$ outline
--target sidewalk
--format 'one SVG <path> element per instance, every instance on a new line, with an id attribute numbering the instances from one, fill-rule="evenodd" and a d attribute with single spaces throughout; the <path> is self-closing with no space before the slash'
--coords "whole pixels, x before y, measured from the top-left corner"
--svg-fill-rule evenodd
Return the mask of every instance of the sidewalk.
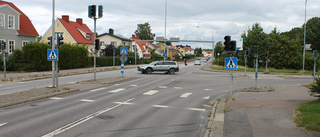
<path id="1" fill-rule="evenodd" d="M 238 136 L 247 137 L 319 137 L 320 133 L 313 132 L 309 131 L 301 131 L 303 130 L 295 125 L 294 121 L 295 109 L 299 104 L 313 100 L 318 99 L 318 98 L 310 96 L 307 88 L 302 86 L 278 86 L 280 87 L 275 87 L 275 91 L 269 92 L 238 92 L 233 95 L 234 100 L 229 102 L 229 112 L 225 112 L 224 131 L 224 137 L 240 137 Z"/>

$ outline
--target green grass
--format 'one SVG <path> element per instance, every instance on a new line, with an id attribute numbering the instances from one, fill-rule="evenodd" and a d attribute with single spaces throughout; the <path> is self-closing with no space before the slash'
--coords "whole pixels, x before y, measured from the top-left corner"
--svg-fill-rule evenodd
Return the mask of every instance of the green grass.
<path id="1" fill-rule="evenodd" d="M 303 75 L 302 72 L 302 70 L 286 69 L 280 69 L 268 68 L 268 70 L 267 70 L 264 68 L 258 68 L 258 72 L 262 72 L 266 74 L 290 74 L 299 75 Z M 212 65 L 211 68 L 215 70 L 225 70 L 224 66 L 222 66 Z M 234 71 L 238 71 L 245 72 L 245 70 L 244 66 L 238 66 L 238 69 Z M 247 68 L 246 71 L 249 72 L 255 72 L 255 68 Z M 309 71 L 305 70 L 304 75 L 311 75 L 313 71 Z M 320 75 L 320 72 L 316 72 L 316 75 Z"/>
<path id="2" fill-rule="evenodd" d="M 317 100 L 313 101 L 301 104 L 297 107 L 296 112 L 297 116 L 295 120 L 295 123 L 296 121 L 298 127 L 302 127 L 306 129 L 307 130 L 315 131 L 320 132 L 320 100 Z"/>

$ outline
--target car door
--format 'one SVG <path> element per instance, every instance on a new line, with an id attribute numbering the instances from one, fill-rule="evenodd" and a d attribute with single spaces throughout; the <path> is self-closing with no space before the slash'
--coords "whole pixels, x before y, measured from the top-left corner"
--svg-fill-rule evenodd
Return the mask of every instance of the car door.
<path id="1" fill-rule="evenodd" d="M 162 62 L 158 62 L 153 66 L 153 70 L 156 71 L 161 71 L 162 69 Z"/>
<path id="2" fill-rule="evenodd" d="M 162 71 L 168 71 L 170 68 L 170 62 L 163 62 L 162 69 Z"/>

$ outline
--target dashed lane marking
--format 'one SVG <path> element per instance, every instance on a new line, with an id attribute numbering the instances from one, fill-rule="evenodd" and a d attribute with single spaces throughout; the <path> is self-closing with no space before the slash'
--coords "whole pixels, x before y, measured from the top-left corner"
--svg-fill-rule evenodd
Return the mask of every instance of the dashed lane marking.
<path id="1" fill-rule="evenodd" d="M 54 100 L 59 100 L 63 98 L 57 97 L 50 97 L 52 98 L 48 98 Z"/>
<path id="2" fill-rule="evenodd" d="M 93 92 L 106 89 L 107 88 L 99 88 L 95 89 L 89 91 L 92 92 Z"/>
<path id="3" fill-rule="evenodd" d="M 190 95 L 194 93 L 185 93 L 183 94 L 179 97 L 186 98 Z"/>
<path id="4" fill-rule="evenodd" d="M 203 89 L 206 91 L 213 90 L 211 89 Z"/>
<path id="5" fill-rule="evenodd" d="M 188 108 L 188 110 L 197 111 L 205 111 L 205 109 L 197 108 Z"/>
<path id="6" fill-rule="evenodd" d="M 152 95 L 158 92 L 158 90 L 151 90 L 149 91 L 142 94 L 144 95 Z"/>
<path id="7" fill-rule="evenodd" d="M 0 126 L 1 127 L 7 124 L 8 123 L 1 123 Z"/>
<path id="8" fill-rule="evenodd" d="M 170 106 L 158 105 L 153 105 L 153 107 L 160 108 L 168 108 Z"/>
<path id="9" fill-rule="evenodd" d="M 204 97 L 202 98 L 206 100 L 210 99 L 210 96 L 206 96 L 208 97 Z"/>
<path id="10" fill-rule="evenodd" d="M 130 105 L 134 103 L 124 102 L 114 102 L 114 103 L 122 105 Z"/>
<path id="11" fill-rule="evenodd" d="M 182 87 L 174 87 L 174 89 L 182 89 Z"/>
<path id="12" fill-rule="evenodd" d="M 66 125 L 51 132 L 47 134 L 42 136 L 43 137 L 51 137 L 55 136 L 72 128 L 93 118 L 101 114 L 112 110 L 116 108 L 121 106 L 121 104 L 118 104 L 112 107 L 109 107 L 96 112 L 82 118 L 71 123 Z M 131 98 L 126 101 L 123 102 L 129 102 L 133 100 L 135 98 Z"/>
<path id="13" fill-rule="evenodd" d="M 129 85 L 133 87 L 139 86 L 137 85 Z"/>
<path id="14" fill-rule="evenodd" d="M 159 88 L 166 89 L 168 87 L 166 86 L 159 86 Z"/>
<path id="15" fill-rule="evenodd" d="M 67 82 L 70 84 L 74 84 L 78 82 L 76 81 L 74 82 Z"/>
<path id="16" fill-rule="evenodd" d="M 116 89 L 108 92 L 112 93 L 115 93 L 125 90 L 124 88 L 118 88 L 120 89 Z"/>
<path id="17" fill-rule="evenodd" d="M 85 99 L 81 99 L 80 101 L 87 102 L 93 102 L 94 100 Z"/>
<path id="18" fill-rule="evenodd" d="M 115 84 L 115 86 L 119 86 L 121 84 Z"/>

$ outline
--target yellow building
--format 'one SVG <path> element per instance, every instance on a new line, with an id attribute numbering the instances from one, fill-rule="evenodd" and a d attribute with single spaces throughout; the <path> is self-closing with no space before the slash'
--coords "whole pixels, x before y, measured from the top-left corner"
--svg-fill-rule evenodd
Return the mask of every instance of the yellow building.
<path id="1" fill-rule="evenodd" d="M 88 49 L 91 56 L 93 56 L 94 46 L 94 35 L 92 31 L 90 30 L 86 24 L 83 24 L 83 20 L 81 18 L 77 18 L 75 22 L 69 20 L 69 16 L 67 15 L 63 15 L 61 20 L 58 18 L 55 23 L 55 37 L 60 36 L 64 37 L 63 38 L 63 42 L 65 43 L 74 44 L 81 44 L 79 45 L 85 44 Z M 50 27 L 43 36 L 40 42 L 46 43 L 49 42 L 49 41 L 50 40 L 46 39 L 52 35 L 52 27 Z M 99 54 L 100 53 L 96 54 L 99 55 Z"/>
<path id="2" fill-rule="evenodd" d="M 161 51 L 165 51 L 167 53 L 167 57 L 173 59 L 174 58 L 173 49 L 175 49 L 170 46 L 166 46 L 168 45 L 161 43 L 157 43 L 156 46 L 159 47 L 160 47 Z"/>
<path id="3" fill-rule="evenodd" d="M 176 49 L 177 50 L 183 55 L 183 58 L 186 54 L 186 49 L 182 46 L 177 46 Z"/>

